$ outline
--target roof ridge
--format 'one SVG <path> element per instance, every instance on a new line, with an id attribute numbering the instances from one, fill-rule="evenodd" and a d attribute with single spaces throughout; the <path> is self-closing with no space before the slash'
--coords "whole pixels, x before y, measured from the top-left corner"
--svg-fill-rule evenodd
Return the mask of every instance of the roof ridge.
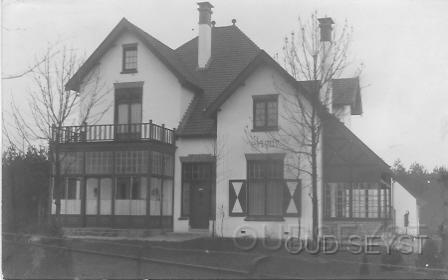
<path id="1" fill-rule="evenodd" d="M 235 25 L 236 26 L 233 26 L 238 32 L 246 38 L 247 38 L 247 39 L 252 45 L 253 46 L 260 50 L 264 50 L 260 48 L 256 43 L 252 41 L 252 39 L 243 32 L 239 27 Z"/>
<path id="2" fill-rule="evenodd" d="M 133 25 L 131 26 L 135 28 L 139 31 L 142 32 L 146 35 L 150 37 L 154 40 L 159 43 L 163 46 L 167 48 L 171 51 L 173 51 L 173 49 L 167 45 L 150 34 L 136 25 L 131 22 L 125 18 L 124 18 L 127 22 L 128 24 Z"/>

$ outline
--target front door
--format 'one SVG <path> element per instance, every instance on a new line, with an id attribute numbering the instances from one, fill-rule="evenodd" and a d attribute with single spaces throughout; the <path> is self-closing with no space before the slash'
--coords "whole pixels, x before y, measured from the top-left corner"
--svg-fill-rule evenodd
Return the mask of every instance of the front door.
<path id="1" fill-rule="evenodd" d="M 208 228 L 209 224 L 210 212 L 210 184 L 205 181 L 203 182 L 196 182 L 191 185 L 191 209 L 190 226 L 193 228 Z"/>
<path id="2" fill-rule="evenodd" d="M 182 214 L 189 217 L 191 228 L 197 228 L 208 229 L 209 225 L 209 220 L 215 218 L 212 214 L 212 209 L 214 212 L 214 198 L 215 170 L 215 162 L 184 162 L 182 165 L 182 183 L 183 187 L 182 194 Z"/>

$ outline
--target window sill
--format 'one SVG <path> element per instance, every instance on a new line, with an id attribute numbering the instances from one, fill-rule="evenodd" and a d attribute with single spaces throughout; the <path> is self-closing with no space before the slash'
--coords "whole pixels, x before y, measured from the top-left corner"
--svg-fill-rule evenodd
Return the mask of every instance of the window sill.
<path id="1" fill-rule="evenodd" d="M 250 131 L 253 132 L 264 132 L 275 131 L 279 131 L 279 128 L 277 127 L 273 127 L 271 128 L 254 128 Z"/>
<path id="2" fill-rule="evenodd" d="M 283 217 L 275 216 L 248 216 L 243 220 L 248 221 L 284 221 L 284 219 Z"/>
<path id="3" fill-rule="evenodd" d="M 324 217 L 322 218 L 326 221 L 379 221 L 390 220 L 393 218 L 391 217 L 351 217 Z"/>
<path id="4" fill-rule="evenodd" d="M 131 69 L 129 70 L 123 70 L 119 73 L 122 74 L 126 74 L 137 73 L 137 69 Z"/>

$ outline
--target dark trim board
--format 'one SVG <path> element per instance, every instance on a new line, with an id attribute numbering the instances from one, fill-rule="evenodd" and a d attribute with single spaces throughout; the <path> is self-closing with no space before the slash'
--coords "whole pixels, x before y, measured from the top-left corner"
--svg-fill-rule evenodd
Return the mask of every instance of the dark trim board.
<path id="1" fill-rule="evenodd" d="M 113 151 L 136 150 L 147 149 L 150 147 L 152 151 L 170 152 L 174 153 L 175 149 L 175 146 L 170 144 L 163 144 L 153 141 L 138 141 L 135 140 L 131 141 L 118 141 L 102 142 L 78 143 L 58 144 L 61 152 L 66 151 Z"/>
<path id="2" fill-rule="evenodd" d="M 392 217 L 384 218 L 345 218 L 339 217 L 335 218 L 327 217 L 323 217 L 322 219 L 323 221 L 334 222 L 384 222 L 389 221 L 387 222 L 392 222 Z"/>
<path id="3" fill-rule="evenodd" d="M 172 230 L 173 226 L 173 216 L 147 216 L 143 215 L 141 216 L 119 215 L 97 215 L 86 215 L 86 225 L 83 225 L 83 215 L 60 215 L 62 225 L 65 227 L 94 227 L 117 228 L 161 229 L 159 228 Z"/>

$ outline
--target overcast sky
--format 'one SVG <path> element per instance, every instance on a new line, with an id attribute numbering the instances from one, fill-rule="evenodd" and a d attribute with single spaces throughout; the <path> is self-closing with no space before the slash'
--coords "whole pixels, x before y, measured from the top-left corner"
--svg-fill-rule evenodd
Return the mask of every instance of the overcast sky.
<path id="1" fill-rule="evenodd" d="M 307 18 L 316 9 L 320 16 L 330 16 L 341 26 L 346 18 L 355 29 L 351 50 L 352 58 L 355 63 L 363 62 L 366 66 L 361 78 L 364 115 L 352 119 L 352 131 L 390 165 L 399 157 L 407 166 L 416 160 L 430 170 L 437 165 L 448 165 L 448 35 L 448 1 L 439 0 L 399 1 L 321 1 L 213 0 L 214 10 L 212 18 L 217 22 L 217 26 L 230 25 L 233 18 L 237 20 L 238 27 L 244 32 L 260 47 L 272 55 L 281 51 L 282 38 L 297 27 L 297 17 Z M 90 55 L 123 16 L 174 49 L 197 34 L 198 15 L 196 1 L 188 0 L 151 1 L 123 0 L 21 0 L 23 1 L 2 1 L 2 75 L 19 73 L 32 64 L 37 56 L 43 53 L 47 45 L 55 43 L 71 46 L 86 56 Z M 7 122 L 11 95 L 19 103 L 23 103 L 32 85 L 29 77 L 2 82 L 3 111 Z"/>

